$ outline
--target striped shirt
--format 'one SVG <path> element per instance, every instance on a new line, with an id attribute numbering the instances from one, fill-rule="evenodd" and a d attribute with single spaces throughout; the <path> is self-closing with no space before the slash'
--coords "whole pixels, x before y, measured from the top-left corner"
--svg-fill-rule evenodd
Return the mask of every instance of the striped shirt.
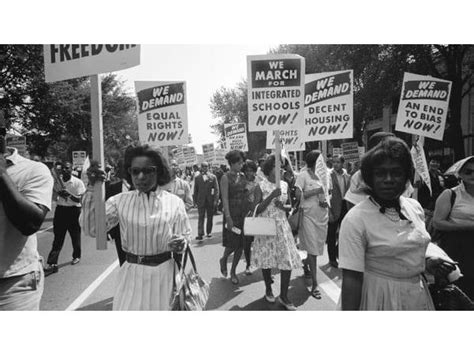
<path id="1" fill-rule="evenodd" d="M 122 246 L 123 250 L 138 255 L 154 255 L 172 250 L 167 245 L 173 235 L 181 235 L 190 241 L 191 229 L 190 224 L 183 201 L 178 197 L 160 188 L 147 194 L 135 190 L 121 193 L 106 200 L 106 227 L 108 231 L 119 223 L 120 227 Z M 83 234 L 95 237 L 95 212 L 92 189 L 88 189 L 83 199 L 83 206 L 79 221 Z"/>

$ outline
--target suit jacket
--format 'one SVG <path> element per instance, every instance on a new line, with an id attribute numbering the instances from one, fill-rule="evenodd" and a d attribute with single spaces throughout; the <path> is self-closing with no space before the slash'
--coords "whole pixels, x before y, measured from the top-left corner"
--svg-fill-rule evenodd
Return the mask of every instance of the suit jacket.
<path id="1" fill-rule="evenodd" d="M 218 202 L 219 196 L 219 188 L 217 179 L 215 175 L 208 172 L 207 175 L 207 179 L 205 182 L 204 179 L 203 174 L 199 174 L 195 179 L 194 184 L 194 188 L 193 199 L 198 207 L 210 206 Z"/>
<path id="2" fill-rule="evenodd" d="M 342 209 L 346 203 L 344 196 L 341 191 L 335 170 L 332 170 L 330 176 L 331 176 L 332 186 L 331 204 L 330 213 L 330 222 L 336 221 L 340 218 L 343 211 L 347 211 L 347 208 Z M 344 169 L 342 174 L 344 181 L 344 188 L 347 193 L 348 188 L 349 190 L 351 176 L 347 173 Z"/>

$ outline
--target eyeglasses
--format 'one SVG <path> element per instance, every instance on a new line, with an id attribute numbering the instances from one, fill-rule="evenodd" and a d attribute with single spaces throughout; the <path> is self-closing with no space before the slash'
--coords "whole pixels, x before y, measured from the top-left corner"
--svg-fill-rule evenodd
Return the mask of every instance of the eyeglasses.
<path id="1" fill-rule="evenodd" d="M 141 173 L 143 173 L 145 175 L 149 175 L 157 172 L 157 167 L 155 166 L 151 166 L 142 168 L 134 167 L 128 168 L 128 172 L 133 176 L 137 176 Z"/>

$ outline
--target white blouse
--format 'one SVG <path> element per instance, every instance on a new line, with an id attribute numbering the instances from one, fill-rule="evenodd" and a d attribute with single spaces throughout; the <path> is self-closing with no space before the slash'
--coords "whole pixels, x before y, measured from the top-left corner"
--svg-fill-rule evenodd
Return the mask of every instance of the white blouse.
<path id="1" fill-rule="evenodd" d="M 173 194 L 159 188 L 155 191 L 151 191 L 148 195 L 137 190 L 126 192 L 113 196 L 106 201 L 106 227 L 108 231 L 119 223 L 123 250 L 138 255 L 156 255 L 170 250 L 168 243 L 173 235 L 183 235 L 189 242 L 191 233 L 190 223 L 182 200 Z M 92 191 L 88 191 L 84 196 L 83 207 L 79 220 L 83 233 L 90 236 L 95 237 L 95 211 Z"/>

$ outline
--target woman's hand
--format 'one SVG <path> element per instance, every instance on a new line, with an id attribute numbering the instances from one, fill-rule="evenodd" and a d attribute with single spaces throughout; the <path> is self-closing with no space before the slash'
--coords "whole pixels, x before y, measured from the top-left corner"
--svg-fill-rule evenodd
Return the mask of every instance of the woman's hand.
<path id="1" fill-rule="evenodd" d="M 271 198 L 276 198 L 280 196 L 281 194 L 281 188 L 277 188 L 273 190 L 269 196 Z"/>
<path id="2" fill-rule="evenodd" d="M 100 169 L 100 165 L 99 163 L 95 161 L 91 161 L 91 167 L 87 170 L 87 174 L 88 178 L 90 184 L 93 185 L 98 181 L 103 182 L 106 178 L 106 172 Z"/>
<path id="3" fill-rule="evenodd" d="M 426 271 L 438 278 L 446 278 L 450 273 L 456 269 L 456 264 L 438 257 L 431 257 L 426 259 Z"/>
<path id="4" fill-rule="evenodd" d="M 184 236 L 178 235 L 173 235 L 168 243 L 168 245 L 173 253 L 174 252 L 180 253 L 183 251 L 186 244 L 186 240 Z"/>
<path id="5" fill-rule="evenodd" d="M 231 230 L 234 226 L 232 218 L 230 216 L 226 216 L 225 218 L 226 222 L 226 229 Z"/>

